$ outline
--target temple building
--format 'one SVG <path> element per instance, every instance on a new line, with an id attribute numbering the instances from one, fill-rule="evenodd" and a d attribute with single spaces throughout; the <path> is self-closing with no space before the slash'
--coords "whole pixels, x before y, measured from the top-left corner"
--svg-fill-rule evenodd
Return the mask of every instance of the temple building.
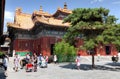
<path id="1" fill-rule="evenodd" d="M 66 4 L 65 3 L 63 8 L 58 8 L 57 10 L 54 14 L 50 14 L 46 12 L 43 11 L 42 7 L 41 5 L 39 11 L 35 11 L 31 14 L 23 13 L 21 8 L 17 8 L 15 12 L 14 21 L 13 23 L 8 22 L 7 25 L 10 39 L 11 39 L 10 47 L 10 51 L 12 52 L 14 51 L 19 54 L 21 55 L 25 55 L 27 53 L 37 53 L 38 56 L 41 52 L 43 55 L 47 55 L 49 56 L 54 54 L 53 52 L 53 48 L 55 44 L 56 43 L 62 40 L 62 38 L 66 32 L 70 25 L 69 23 L 63 23 L 63 19 L 67 16 L 72 13 L 72 12 L 73 11 L 68 9 Z M 100 48 L 101 54 L 104 55 L 108 54 L 116 53 L 116 50 L 112 50 L 111 48 L 111 46 L 104 47 Z M 79 39 L 77 41 L 76 47 L 81 45 L 82 43 L 83 45 L 83 40 Z M 80 54 L 85 55 L 90 55 L 86 52 L 81 50 L 82 51 L 78 51 L 83 53 Z M 108 52 L 110 53 L 106 53 L 106 49 Z M 110 52 L 112 51 L 112 53 Z"/>

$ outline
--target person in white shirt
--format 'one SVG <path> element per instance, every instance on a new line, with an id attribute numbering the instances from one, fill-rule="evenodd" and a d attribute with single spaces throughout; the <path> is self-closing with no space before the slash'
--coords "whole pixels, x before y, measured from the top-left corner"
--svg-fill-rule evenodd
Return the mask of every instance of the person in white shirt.
<path id="1" fill-rule="evenodd" d="M 55 54 L 53 60 L 56 65 L 57 60 L 57 56 Z"/>
<path id="2" fill-rule="evenodd" d="M 79 71 L 80 67 L 80 54 L 78 54 L 75 61 L 76 63 L 77 68 Z"/>
<path id="3" fill-rule="evenodd" d="M 16 53 L 14 60 L 14 67 L 15 65 L 14 69 L 17 73 L 18 70 L 19 64 L 19 59 L 17 54 Z"/>

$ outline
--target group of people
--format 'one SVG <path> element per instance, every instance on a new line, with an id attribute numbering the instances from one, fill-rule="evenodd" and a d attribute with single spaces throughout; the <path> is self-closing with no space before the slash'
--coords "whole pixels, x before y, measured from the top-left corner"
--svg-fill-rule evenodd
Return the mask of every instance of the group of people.
<path id="1" fill-rule="evenodd" d="M 18 56 L 19 55 L 15 55 L 14 62 L 15 67 L 14 68 L 15 71 L 18 71 L 19 62 L 22 63 L 21 65 L 22 69 L 25 65 L 26 69 L 26 71 L 30 69 L 28 68 L 32 69 L 29 67 L 34 67 L 32 68 L 34 71 L 35 73 L 37 70 L 37 66 L 39 66 L 41 68 L 47 68 L 48 66 L 48 59 L 49 61 L 48 56 L 43 56 L 40 52 L 40 55 L 38 56 L 34 53 L 33 55 L 27 54 L 26 53 L 26 57 L 21 61 L 23 62 L 20 62 L 20 60 Z M 54 55 L 53 60 L 56 64 L 57 61 L 57 57 L 58 56 Z"/>
<path id="2" fill-rule="evenodd" d="M 23 68 L 23 66 L 26 66 L 26 69 L 27 69 L 27 66 L 26 65 L 31 63 L 34 66 L 34 71 L 36 72 L 37 71 L 37 55 L 36 54 L 34 54 L 31 56 L 28 53 L 25 58 L 24 61 L 20 59 L 19 55 L 18 54 L 15 54 L 15 56 L 14 56 L 14 60 L 13 59 L 14 67 L 13 68 L 15 70 L 15 72 L 17 72 L 19 67 L 20 67 L 21 64 L 21 68 Z M 24 62 L 25 61 L 25 62 Z"/>
<path id="3" fill-rule="evenodd" d="M 38 71 L 37 70 L 37 65 L 38 59 L 36 54 L 35 53 L 32 55 L 27 54 L 25 59 L 26 63 L 25 65 L 26 67 L 26 72 L 29 68 L 29 66 L 30 64 L 33 68 L 34 72 Z"/>
<path id="4" fill-rule="evenodd" d="M 38 65 L 42 68 L 43 68 L 47 67 L 48 63 L 48 56 L 43 56 L 41 53 L 38 57 L 39 63 L 38 61 Z"/>
<path id="5" fill-rule="evenodd" d="M 43 68 L 46 67 L 47 67 L 48 61 L 49 61 L 48 56 L 43 56 L 41 53 L 38 57 L 39 62 L 39 66 Z M 57 55 L 53 55 L 53 61 L 56 65 L 57 61 Z"/>
<path id="6" fill-rule="evenodd" d="M 38 57 L 35 53 L 32 55 L 27 54 L 25 58 L 26 62 L 27 62 L 25 66 L 26 66 L 26 69 L 28 69 L 27 66 L 27 64 L 32 64 L 34 72 L 38 71 L 37 70 L 37 65 L 38 65 L 43 68 L 46 67 L 47 67 L 48 61 L 48 56 L 43 56 L 41 53 Z M 18 55 L 16 53 L 15 55 L 14 60 L 13 64 L 14 62 L 14 70 L 17 72 L 20 65 L 20 59 Z M 3 66 L 5 70 L 5 76 L 7 76 L 7 70 L 9 59 L 7 55 L 4 55 L 3 58 Z M 80 54 L 78 54 L 75 60 L 78 71 L 80 68 Z M 53 57 L 53 61 L 56 65 L 57 60 L 58 60 L 56 55 L 54 55 Z"/>

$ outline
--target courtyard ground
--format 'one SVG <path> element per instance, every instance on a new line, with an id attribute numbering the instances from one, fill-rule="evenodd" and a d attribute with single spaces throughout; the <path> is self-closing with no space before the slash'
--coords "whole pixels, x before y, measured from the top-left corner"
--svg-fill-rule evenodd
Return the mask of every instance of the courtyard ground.
<path id="1" fill-rule="evenodd" d="M 10 60 L 8 70 L 8 77 L 0 76 L 0 79 L 119 79 L 120 75 L 120 64 L 119 62 L 115 63 L 112 62 L 110 58 L 104 59 L 103 58 L 99 61 L 95 61 L 96 67 L 95 65 L 95 69 L 92 69 L 91 66 L 91 58 L 89 57 L 81 57 L 81 63 L 80 70 L 77 70 L 75 66 L 75 63 L 71 62 L 73 63 L 65 63 L 53 64 L 55 63 L 48 64 L 48 68 L 39 68 L 38 66 L 38 71 L 36 72 L 26 72 L 25 69 L 19 69 L 18 73 L 17 71 L 16 73 L 13 69 L 13 62 L 11 58 Z M 2 71 L 0 74 L 2 75 Z"/>

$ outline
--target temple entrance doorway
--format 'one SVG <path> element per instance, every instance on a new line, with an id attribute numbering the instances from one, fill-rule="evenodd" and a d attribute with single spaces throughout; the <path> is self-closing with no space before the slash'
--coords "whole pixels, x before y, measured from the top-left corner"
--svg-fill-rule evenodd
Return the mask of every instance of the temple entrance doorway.
<path id="1" fill-rule="evenodd" d="M 111 54 L 110 47 L 111 46 L 105 46 L 106 54 L 107 55 Z"/>
<path id="2" fill-rule="evenodd" d="M 54 55 L 54 48 L 55 44 L 51 44 L 51 55 Z"/>

